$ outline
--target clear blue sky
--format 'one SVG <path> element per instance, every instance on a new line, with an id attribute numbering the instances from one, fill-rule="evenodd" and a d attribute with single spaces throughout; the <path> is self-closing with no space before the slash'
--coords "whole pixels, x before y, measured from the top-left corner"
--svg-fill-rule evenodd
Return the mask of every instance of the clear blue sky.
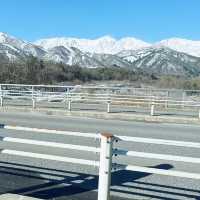
<path id="1" fill-rule="evenodd" d="M 0 32 L 5 32 L 20 38 L 32 41 L 42 38 L 48 37 L 61 36 L 85 38 L 94 38 L 105 35 L 110 35 L 114 37 L 119 38 L 126 36 L 132 36 L 144 40 L 148 42 L 152 42 L 172 37 L 178 37 L 196 40 L 200 40 L 200 0 L 2 0 L 0 6 Z"/>

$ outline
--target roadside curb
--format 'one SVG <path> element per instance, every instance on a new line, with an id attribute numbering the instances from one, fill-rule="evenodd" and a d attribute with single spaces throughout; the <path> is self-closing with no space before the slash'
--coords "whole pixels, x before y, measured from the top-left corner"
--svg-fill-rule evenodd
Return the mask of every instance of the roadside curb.
<path id="1" fill-rule="evenodd" d="M 93 118 L 102 119 L 118 120 L 127 121 L 135 121 L 144 122 L 161 123 L 165 123 L 194 124 L 199 124 L 200 126 L 200 119 L 196 118 L 176 117 L 172 116 L 168 117 L 164 116 L 154 116 L 137 114 L 117 113 L 92 112 L 88 112 L 84 111 L 85 112 L 78 111 L 74 111 L 60 110 L 45 108 L 38 108 L 34 109 L 30 108 L 14 107 L 4 107 L 0 108 L 0 112 L 25 112 L 36 113 L 40 113 L 48 115 L 66 116 L 83 117 Z"/>

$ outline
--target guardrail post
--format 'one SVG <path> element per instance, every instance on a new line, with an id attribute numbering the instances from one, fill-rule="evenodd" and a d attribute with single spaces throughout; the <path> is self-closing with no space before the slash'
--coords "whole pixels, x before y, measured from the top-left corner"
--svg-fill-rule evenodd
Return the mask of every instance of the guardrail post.
<path id="1" fill-rule="evenodd" d="M 98 200 L 109 200 L 110 198 L 110 192 L 111 176 L 112 158 L 112 153 L 113 139 L 113 135 L 111 134 L 105 133 L 101 135 L 101 144 L 100 159 L 99 174 L 98 193 Z"/>
<path id="2" fill-rule="evenodd" d="M 0 99 L 0 106 L 3 107 L 3 96 L 1 96 Z"/>
<path id="3" fill-rule="evenodd" d="M 68 102 L 68 110 L 71 111 L 71 99 L 69 99 Z"/>
<path id="4" fill-rule="evenodd" d="M 200 107 L 199 109 L 198 117 L 200 120 Z"/>
<path id="5" fill-rule="evenodd" d="M 155 104 L 154 100 L 151 105 L 151 109 L 150 114 L 152 116 L 154 116 Z"/>
<path id="6" fill-rule="evenodd" d="M 34 97 L 32 100 L 32 108 L 35 109 L 36 107 L 36 99 Z"/>
<path id="7" fill-rule="evenodd" d="M 167 90 L 166 95 L 165 107 L 167 110 L 168 106 L 169 94 L 169 90 L 168 92 Z"/>
<path id="8" fill-rule="evenodd" d="M 3 96 L 2 85 L 0 85 L 0 106 L 3 107 Z"/>
<path id="9" fill-rule="evenodd" d="M 185 101 L 186 92 L 184 91 L 183 90 L 182 97 L 182 106 L 180 107 L 184 108 L 185 104 L 184 106 L 185 103 L 184 101 Z"/>
<path id="10" fill-rule="evenodd" d="M 68 111 L 71 111 L 71 101 L 70 90 L 71 89 L 67 88 L 67 99 L 68 107 Z"/>
<path id="11" fill-rule="evenodd" d="M 110 113 L 110 107 L 111 101 L 109 99 L 107 102 L 107 113 Z"/>
<path id="12" fill-rule="evenodd" d="M 35 109 L 36 107 L 36 100 L 34 96 L 34 86 L 32 86 L 32 108 Z"/>
<path id="13" fill-rule="evenodd" d="M 71 111 L 71 101 L 70 90 L 71 89 L 67 88 L 67 99 L 66 103 L 68 104 L 67 107 L 68 111 Z"/>
<path id="14" fill-rule="evenodd" d="M 111 100 L 110 95 L 110 91 L 108 89 L 107 93 L 108 97 L 107 95 L 107 113 L 110 113 L 110 108 Z"/>

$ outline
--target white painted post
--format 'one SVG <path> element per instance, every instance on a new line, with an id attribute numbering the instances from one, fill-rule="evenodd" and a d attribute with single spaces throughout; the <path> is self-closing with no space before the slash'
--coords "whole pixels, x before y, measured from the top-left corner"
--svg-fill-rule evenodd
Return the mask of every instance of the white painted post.
<path id="1" fill-rule="evenodd" d="M 68 111 L 71 111 L 71 100 L 70 91 L 68 87 L 67 92 L 67 97 L 68 107 Z"/>
<path id="2" fill-rule="evenodd" d="M 167 110 L 168 106 L 169 95 L 169 91 L 166 92 L 166 98 L 165 107 Z"/>
<path id="3" fill-rule="evenodd" d="M 2 85 L 0 85 L 0 106 L 3 107 L 3 96 Z"/>
<path id="4" fill-rule="evenodd" d="M 184 106 L 185 102 L 184 104 L 186 93 L 187 92 L 183 91 L 182 96 L 182 108 L 184 108 L 185 104 Z"/>
<path id="5" fill-rule="evenodd" d="M 71 111 L 71 100 L 70 91 L 68 87 L 67 90 L 67 103 L 68 103 L 67 107 L 68 111 Z"/>
<path id="6" fill-rule="evenodd" d="M 32 108 L 35 109 L 36 107 L 36 100 L 34 96 L 34 86 L 32 86 Z"/>
<path id="7" fill-rule="evenodd" d="M 66 109 L 68 109 L 68 105 L 66 104 L 68 104 L 69 94 L 69 88 L 67 88 L 65 99 L 65 101 L 64 101 L 66 105 Z"/>
<path id="8" fill-rule="evenodd" d="M 200 110 L 199 108 L 199 113 L 198 117 L 200 120 Z"/>
<path id="9" fill-rule="evenodd" d="M 32 108 L 35 109 L 36 107 L 36 99 L 34 97 L 32 100 Z"/>
<path id="10" fill-rule="evenodd" d="M 3 96 L 1 96 L 0 99 L 0 106 L 3 107 Z"/>
<path id="11" fill-rule="evenodd" d="M 151 109 L 150 114 L 152 116 L 154 116 L 154 112 L 155 106 L 154 100 L 151 105 Z"/>
<path id="12" fill-rule="evenodd" d="M 152 100 L 150 110 L 150 116 L 154 116 L 155 104 L 155 97 L 152 97 Z"/>
<path id="13" fill-rule="evenodd" d="M 105 134 L 101 134 L 101 142 L 100 161 L 99 174 L 98 193 L 98 200 L 109 200 L 110 198 L 110 192 L 111 176 L 112 158 L 112 152 L 113 140 L 113 136 L 112 134 L 104 133 Z"/>
<path id="14" fill-rule="evenodd" d="M 109 99 L 107 102 L 107 113 L 110 113 L 110 107 L 111 101 Z"/>
<path id="15" fill-rule="evenodd" d="M 107 113 L 110 113 L 110 106 L 111 102 L 110 95 L 110 91 L 108 89 L 107 96 L 108 94 L 107 99 Z"/>
<path id="16" fill-rule="evenodd" d="M 71 99 L 69 99 L 68 102 L 68 110 L 71 111 Z"/>

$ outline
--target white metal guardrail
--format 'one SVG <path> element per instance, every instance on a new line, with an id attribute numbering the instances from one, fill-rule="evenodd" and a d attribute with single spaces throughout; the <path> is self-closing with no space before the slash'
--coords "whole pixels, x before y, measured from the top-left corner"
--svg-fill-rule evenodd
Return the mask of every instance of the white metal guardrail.
<path id="1" fill-rule="evenodd" d="M 82 151 L 100 153 L 100 159 L 99 161 L 68 157 L 58 156 L 46 154 L 37 153 L 29 152 L 7 149 L 2 149 L 1 152 L 2 154 L 15 155 L 24 157 L 44 159 L 77 164 L 83 165 L 94 166 L 99 167 L 99 177 L 98 196 L 98 200 L 109 200 L 110 192 L 111 173 L 112 169 L 117 170 L 122 169 L 160 175 L 171 176 L 194 179 L 200 179 L 200 174 L 181 171 L 159 169 L 141 166 L 129 165 L 124 165 L 112 162 L 112 157 L 117 155 L 121 156 L 136 157 L 151 159 L 156 159 L 168 161 L 184 162 L 189 163 L 200 164 L 200 158 L 180 156 L 171 155 L 165 154 L 149 153 L 145 152 L 131 151 L 123 149 L 116 149 L 113 145 L 115 142 L 122 141 L 138 143 L 143 143 L 159 145 L 166 145 L 179 147 L 194 148 L 200 148 L 200 143 L 192 142 L 179 141 L 158 139 L 135 137 L 124 136 L 114 135 L 108 133 L 102 134 L 85 133 L 68 131 L 62 131 L 45 129 L 31 128 L 29 127 L 2 125 L 0 127 L 1 128 L 10 130 L 34 132 L 38 134 L 43 133 L 62 135 L 69 136 L 82 137 L 89 138 L 100 139 L 100 147 L 94 147 L 79 145 L 69 144 L 54 142 L 41 141 L 30 139 L 19 138 L 9 137 L 0 137 L 1 140 L 5 142 L 34 145 L 35 147 L 40 146 L 50 147 L 55 148 L 61 148 Z"/>
<path id="2" fill-rule="evenodd" d="M 112 106 L 119 107 L 124 107 L 122 106 L 130 107 L 134 107 L 133 106 L 150 108 L 150 115 L 154 117 L 156 108 L 160 109 L 161 108 L 166 110 L 170 108 L 180 109 L 184 109 L 189 108 L 194 109 L 197 114 L 198 118 L 200 118 L 200 90 L 177 90 L 157 89 L 139 88 L 117 87 L 86 87 L 78 85 L 79 86 L 69 86 L 47 85 L 34 85 L 12 84 L 0 84 L 0 106 L 2 107 L 6 101 L 13 101 L 11 102 L 21 101 L 21 106 L 25 106 L 25 102 L 32 102 L 32 108 L 35 109 L 40 102 L 46 102 L 50 103 L 63 102 L 64 104 L 64 109 L 73 110 L 73 103 L 86 104 L 105 104 L 105 110 L 109 113 L 111 112 Z"/>

